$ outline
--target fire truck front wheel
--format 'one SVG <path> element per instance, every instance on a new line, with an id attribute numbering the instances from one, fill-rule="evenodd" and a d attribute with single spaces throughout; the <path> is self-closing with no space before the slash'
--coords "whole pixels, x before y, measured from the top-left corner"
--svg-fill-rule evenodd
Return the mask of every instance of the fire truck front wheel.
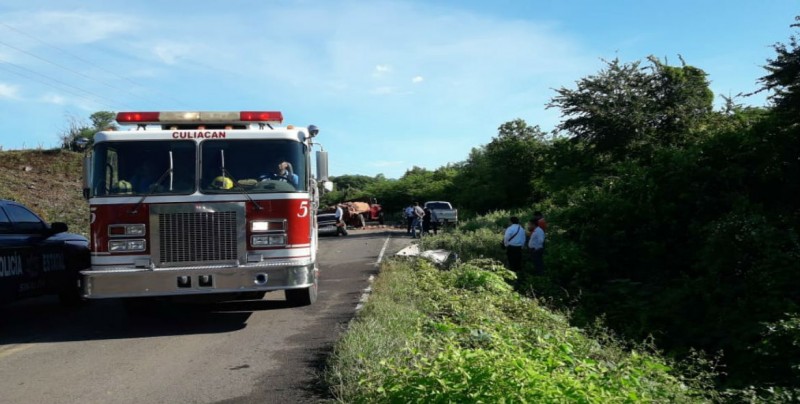
<path id="1" fill-rule="evenodd" d="M 317 299 L 317 293 L 318 287 L 316 283 L 309 287 L 297 289 L 289 289 L 285 290 L 286 300 L 290 306 L 295 307 L 307 306 L 313 304 Z"/>

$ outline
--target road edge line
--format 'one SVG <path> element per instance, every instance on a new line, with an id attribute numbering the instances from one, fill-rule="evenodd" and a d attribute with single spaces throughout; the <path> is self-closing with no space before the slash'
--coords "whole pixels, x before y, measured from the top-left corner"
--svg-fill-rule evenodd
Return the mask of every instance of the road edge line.
<path id="1" fill-rule="evenodd" d="M 379 268 L 379 267 L 381 263 L 390 239 L 392 235 L 388 235 L 386 239 L 382 248 L 380 252 L 377 260 L 375 264 L 375 268 Z"/>
<path id="2" fill-rule="evenodd" d="M 368 279 L 369 285 L 364 289 L 362 294 L 357 305 L 356 304 L 355 313 L 359 312 L 367 301 L 372 291 L 372 284 L 376 275 L 372 274 Z M 375 268 L 378 269 L 382 261 L 389 242 L 392 235 L 388 235 L 386 239 L 380 252 L 377 260 L 374 265 Z"/>

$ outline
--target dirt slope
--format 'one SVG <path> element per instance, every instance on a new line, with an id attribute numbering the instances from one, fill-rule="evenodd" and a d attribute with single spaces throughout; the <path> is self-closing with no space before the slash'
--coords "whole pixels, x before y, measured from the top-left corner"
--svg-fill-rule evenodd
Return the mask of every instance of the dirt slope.
<path id="1" fill-rule="evenodd" d="M 0 198 L 14 200 L 25 204 L 49 222 L 67 222 L 71 232 L 88 235 L 88 205 L 82 196 L 82 154 L 58 149 L 52 150 L 28 150 L 0 151 Z"/>

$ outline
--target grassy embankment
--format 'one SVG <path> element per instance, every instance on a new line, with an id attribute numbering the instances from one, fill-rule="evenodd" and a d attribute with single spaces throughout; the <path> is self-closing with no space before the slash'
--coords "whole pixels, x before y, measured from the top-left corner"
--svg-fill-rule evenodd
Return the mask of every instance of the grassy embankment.
<path id="1" fill-rule="evenodd" d="M 82 154 L 58 149 L 51 150 L 28 150 L 0 151 L 0 198 L 14 200 L 26 205 L 49 222 L 66 222 L 72 232 L 88 235 L 88 206 L 82 196 Z"/>
<path id="2" fill-rule="evenodd" d="M 343 402 L 447 402 L 458 403 L 481 402 L 696 402 L 708 400 L 703 390 L 706 378 L 681 376 L 669 362 L 645 346 L 626 347 L 602 331 L 590 336 L 584 331 L 570 326 L 567 318 L 540 305 L 537 301 L 523 297 L 509 285 L 515 276 L 492 259 L 475 259 L 447 271 L 440 270 L 423 260 L 391 260 L 383 265 L 381 274 L 374 285 L 372 297 L 338 343 L 329 361 L 326 378 L 336 397 Z"/>

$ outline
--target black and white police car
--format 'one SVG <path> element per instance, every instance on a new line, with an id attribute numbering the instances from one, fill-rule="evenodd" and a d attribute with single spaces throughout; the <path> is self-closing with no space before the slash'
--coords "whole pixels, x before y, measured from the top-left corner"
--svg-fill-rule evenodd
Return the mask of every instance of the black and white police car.
<path id="1" fill-rule="evenodd" d="M 79 271 L 88 267 L 90 258 L 88 240 L 80 235 L 67 233 L 67 225 L 59 222 L 48 224 L 29 209 L 16 202 L 0 199 L 0 303 L 47 294 L 58 294 L 62 302 L 68 304 L 80 302 Z"/>

